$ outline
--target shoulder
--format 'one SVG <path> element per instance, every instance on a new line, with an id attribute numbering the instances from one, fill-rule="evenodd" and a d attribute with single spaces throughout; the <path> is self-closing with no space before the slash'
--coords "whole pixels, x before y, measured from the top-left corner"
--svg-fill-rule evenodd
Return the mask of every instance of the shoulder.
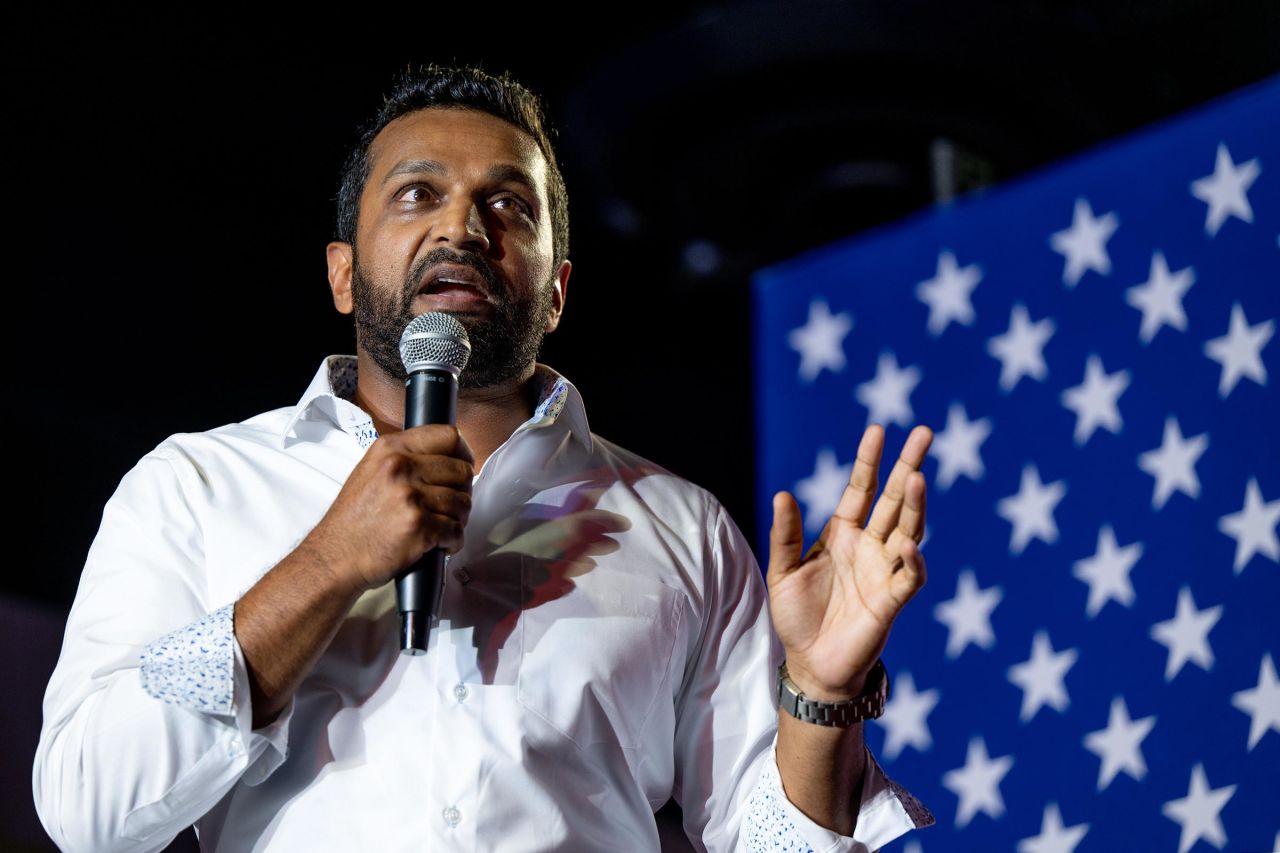
<path id="1" fill-rule="evenodd" d="M 204 430 L 169 434 L 139 460 L 129 475 L 147 474 L 173 476 L 193 486 L 197 480 L 206 480 L 210 466 L 236 458 L 252 457 L 264 453 L 284 452 L 283 436 L 285 428 L 297 410 L 297 405 L 289 405 L 258 414 L 243 421 L 228 423 Z"/>
<path id="2" fill-rule="evenodd" d="M 297 405 L 289 405 L 258 414 L 243 421 L 229 423 L 201 431 L 174 433 L 165 438 L 149 455 L 174 457 L 192 453 L 207 452 L 238 445 L 266 445 L 280 448 L 285 428 L 297 410 Z"/>

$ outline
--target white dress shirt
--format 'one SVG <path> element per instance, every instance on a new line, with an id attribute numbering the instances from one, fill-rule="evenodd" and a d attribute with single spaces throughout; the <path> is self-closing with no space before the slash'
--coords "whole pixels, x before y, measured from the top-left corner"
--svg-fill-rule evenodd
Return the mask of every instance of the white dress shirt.
<path id="1" fill-rule="evenodd" d="M 872 850 L 933 817 L 885 775 L 869 753 L 854 837 L 844 837 L 811 821 L 784 796 L 777 771 L 775 673 L 783 652 L 770 623 L 766 588 L 749 544 L 711 493 L 590 432 L 578 390 L 541 363 L 538 409 L 486 462 L 473 481 L 473 502 L 463 548 L 448 560 L 439 622 L 424 656 L 400 654 L 394 583 L 363 594 L 329 646 L 275 722 L 252 730 L 248 674 L 234 631 L 234 602 L 313 529 L 376 434 L 368 415 L 352 403 L 355 357 L 327 357 L 299 403 L 213 430 L 169 436 L 125 475 L 106 507 L 69 616 L 61 656 L 49 683 L 32 782 L 37 809 L 47 831 L 64 851 L 158 851 L 194 822 L 203 851 L 658 850 L 654 812 L 673 796 L 681 804 L 686 833 L 698 850 Z"/>

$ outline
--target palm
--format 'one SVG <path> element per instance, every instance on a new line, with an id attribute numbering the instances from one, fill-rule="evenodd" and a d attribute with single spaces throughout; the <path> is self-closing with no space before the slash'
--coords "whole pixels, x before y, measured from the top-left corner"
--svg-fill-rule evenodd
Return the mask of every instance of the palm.
<path id="1" fill-rule="evenodd" d="M 802 534 L 798 510 L 789 494 L 776 495 L 769 575 L 772 621 L 785 650 L 792 677 L 813 691 L 835 695 L 851 692 L 880 656 L 894 618 L 925 581 L 924 563 L 917 546 L 923 534 L 925 488 L 919 469 L 933 436 L 928 427 L 921 426 L 912 431 L 881 497 L 867 521 L 875 491 L 884 431 L 874 424 L 863 435 L 852 475 L 835 513 L 807 555 L 801 560 Z"/>

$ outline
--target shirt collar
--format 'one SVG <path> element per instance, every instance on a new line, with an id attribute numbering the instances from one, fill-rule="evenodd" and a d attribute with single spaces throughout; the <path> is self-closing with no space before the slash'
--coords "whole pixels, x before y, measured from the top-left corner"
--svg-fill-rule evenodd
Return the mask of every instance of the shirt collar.
<path id="1" fill-rule="evenodd" d="M 282 429 L 282 436 L 287 436 L 299 420 L 311 418 L 313 413 L 323 416 L 340 428 L 356 437 L 365 449 L 378 436 L 369 415 L 354 403 L 357 375 L 357 356 L 339 354 L 328 356 L 322 360 L 313 378 L 300 399 L 293 414 Z M 580 393 L 570 381 L 548 365 L 535 363 L 534 380 L 538 389 L 538 401 L 533 416 L 516 430 L 543 427 L 563 421 L 574 437 L 591 453 L 593 442 Z"/>

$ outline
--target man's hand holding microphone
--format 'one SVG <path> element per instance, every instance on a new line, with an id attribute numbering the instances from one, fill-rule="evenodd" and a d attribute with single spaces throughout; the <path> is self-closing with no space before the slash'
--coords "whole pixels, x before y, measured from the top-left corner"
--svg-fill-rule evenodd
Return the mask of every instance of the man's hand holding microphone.
<path id="1" fill-rule="evenodd" d="M 234 630 L 248 666 L 255 730 L 275 719 L 327 647 L 360 594 L 395 580 L 401 618 L 401 650 L 411 654 L 424 653 L 443 582 L 443 558 L 461 549 L 471 506 L 474 455 L 456 426 L 457 378 L 471 352 L 464 328 L 451 315 L 435 312 L 415 317 L 402 336 L 401 349 L 407 372 L 405 429 L 377 438 L 352 470 L 325 515 L 295 549 L 268 572 L 235 603 Z"/>

